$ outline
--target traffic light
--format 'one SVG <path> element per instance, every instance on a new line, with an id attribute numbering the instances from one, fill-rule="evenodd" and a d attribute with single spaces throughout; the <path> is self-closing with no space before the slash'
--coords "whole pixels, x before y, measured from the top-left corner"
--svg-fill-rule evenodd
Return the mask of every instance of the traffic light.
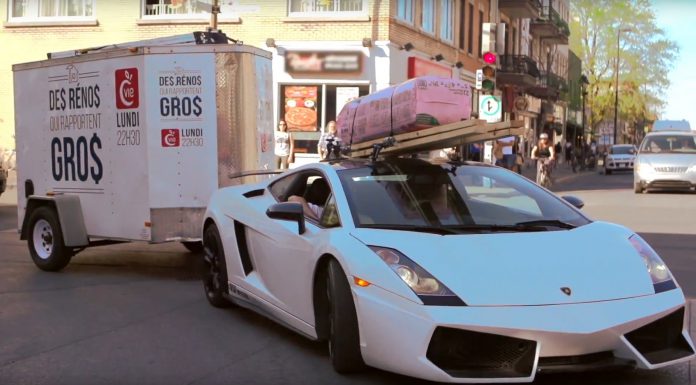
<path id="1" fill-rule="evenodd" d="M 482 80 L 481 87 L 483 92 L 493 94 L 496 88 L 496 79 L 497 55 L 492 52 L 485 52 L 483 57 L 485 64 L 482 69 L 483 78 Z"/>

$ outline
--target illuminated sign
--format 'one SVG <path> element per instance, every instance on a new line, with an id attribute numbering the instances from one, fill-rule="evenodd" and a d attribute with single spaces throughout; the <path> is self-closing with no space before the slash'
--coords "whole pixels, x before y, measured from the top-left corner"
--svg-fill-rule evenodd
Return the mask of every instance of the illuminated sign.
<path id="1" fill-rule="evenodd" d="M 320 52 L 298 51 L 291 51 L 286 53 L 285 58 L 285 63 L 286 71 L 290 74 L 313 74 L 322 73 L 326 74 L 349 73 L 353 73 L 357 74 L 362 72 L 362 61 L 363 56 L 362 52 Z"/>

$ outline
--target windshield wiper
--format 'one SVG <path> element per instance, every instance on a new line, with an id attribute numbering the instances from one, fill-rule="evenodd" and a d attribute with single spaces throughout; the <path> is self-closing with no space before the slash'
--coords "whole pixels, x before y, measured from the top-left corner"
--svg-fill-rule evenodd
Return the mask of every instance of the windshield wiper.
<path id="1" fill-rule="evenodd" d="M 578 227 L 574 225 L 560 220 L 554 219 L 544 219 L 540 220 L 535 220 L 520 222 L 515 224 L 515 226 L 551 226 L 566 229 L 573 229 Z"/>
<path id="2" fill-rule="evenodd" d="M 390 224 L 363 224 L 357 227 L 366 228 L 382 229 L 393 230 L 412 231 L 417 232 L 425 232 L 443 235 L 459 234 L 459 232 L 454 229 L 447 228 L 439 226 L 408 225 Z"/>
<path id="3" fill-rule="evenodd" d="M 512 225 L 484 224 L 472 224 L 468 225 L 446 225 L 446 229 L 452 229 L 457 230 L 461 232 L 516 232 L 539 231 L 543 231 L 547 230 L 544 227 L 540 226 Z"/>

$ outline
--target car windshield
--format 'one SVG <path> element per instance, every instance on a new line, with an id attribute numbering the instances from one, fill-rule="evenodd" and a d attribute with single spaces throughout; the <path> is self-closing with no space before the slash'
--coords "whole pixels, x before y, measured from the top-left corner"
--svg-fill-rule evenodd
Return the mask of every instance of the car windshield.
<path id="1" fill-rule="evenodd" d="M 612 146 L 610 149 L 609 153 L 612 154 L 621 155 L 634 154 L 635 152 L 634 147 L 632 146 Z"/>
<path id="2" fill-rule="evenodd" d="M 498 167 L 452 163 L 437 165 L 415 159 L 399 159 L 399 161 L 376 162 L 364 167 L 338 171 L 356 227 L 379 227 L 410 230 L 426 231 L 430 228 L 464 230 L 476 230 L 479 225 L 481 229 L 525 231 L 524 225 L 534 224 L 538 230 L 541 224 L 545 229 L 549 227 L 569 228 L 590 223 L 585 217 L 559 198 L 519 175 Z"/>
<path id="3" fill-rule="evenodd" d="M 674 135 L 655 135 L 646 137 L 641 145 L 640 153 L 696 153 L 696 135 L 682 135 L 676 134 Z"/>

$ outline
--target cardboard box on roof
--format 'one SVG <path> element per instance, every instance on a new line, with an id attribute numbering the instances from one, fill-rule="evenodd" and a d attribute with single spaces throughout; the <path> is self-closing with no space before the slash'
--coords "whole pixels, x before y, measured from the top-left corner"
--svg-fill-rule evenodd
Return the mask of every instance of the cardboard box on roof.
<path id="1" fill-rule="evenodd" d="M 412 79 L 402 83 L 359 98 L 344 106 L 337 118 L 337 128 L 342 141 L 347 144 L 357 143 L 401 133 L 413 131 L 469 119 L 471 114 L 471 87 L 466 83 L 457 79 L 424 76 Z"/>

